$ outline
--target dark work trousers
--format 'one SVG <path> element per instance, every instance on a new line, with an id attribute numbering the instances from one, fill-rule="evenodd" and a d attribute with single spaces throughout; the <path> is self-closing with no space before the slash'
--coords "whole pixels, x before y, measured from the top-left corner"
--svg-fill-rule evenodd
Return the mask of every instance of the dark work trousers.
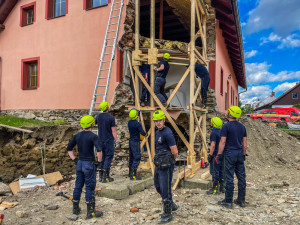
<path id="1" fill-rule="evenodd" d="M 101 169 L 109 170 L 111 166 L 111 163 L 113 159 L 114 155 L 114 140 L 108 140 L 110 141 L 100 142 L 100 144 L 102 148 L 102 162 L 100 166 L 100 170 Z"/>
<path id="2" fill-rule="evenodd" d="M 77 163 L 76 168 L 76 175 L 75 186 L 73 194 L 73 199 L 76 200 L 80 200 L 81 195 L 83 187 L 85 183 L 86 188 L 85 199 L 86 197 L 86 202 L 91 202 L 94 198 L 94 192 L 96 185 L 96 171 L 95 166 L 92 162 L 88 161 L 83 161 L 79 160 Z"/>
<path id="3" fill-rule="evenodd" d="M 141 160 L 141 159 L 140 142 L 138 141 L 129 140 L 129 168 L 133 169 L 133 170 L 137 169 L 138 166 Z"/>
<path id="4" fill-rule="evenodd" d="M 223 159 L 222 159 L 220 164 L 217 164 L 215 161 L 215 155 L 211 163 L 210 164 L 210 173 L 212 176 L 213 181 L 217 181 L 219 182 L 224 179 L 223 175 L 224 169 L 224 156 L 223 158 Z"/>
<path id="5" fill-rule="evenodd" d="M 243 153 L 242 152 L 231 156 L 224 156 L 225 164 L 225 177 L 226 187 L 225 198 L 226 202 L 232 202 L 233 198 L 234 186 L 234 173 L 236 174 L 238 181 L 238 199 L 241 201 L 245 201 L 246 189 L 246 185 L 245 170 Z"/>
<path id="6" fill-rule="evenodd" d="M 154 91 L 156 95 L 163 105 L 165 105 L 168 99 L 168 98 L 165 93 L 164 91 L 166 82 L 166 79 L 161 77 L 157 77 L 155 81 L 155 84 Z"/>
<path id="7" fill-rule="evenodd" d="M 168 169 L 164 170 L 159 170 L 156 166 L 154 176 L 154 184 L 157 191 L 161 196 L 162 198 L 162 200 L 168 200 L 172 201 L 172 195 L 171 188 L 172 188 L 171 184 L 173 176 L 174 166 L 172 166 Z"/>
<path id="8" fill-rule="evenodd" d="M 144 84 L 142 84 L 142 89 L 141 102 L 145 102 L 146 97 L 147 97 L 147 101 L 149 104 L 150 100 L 150 93 L 147 88 L 146 88 Z M 148 83 L 150 86 L 150 82 L 148 79 Z"/>
<path id="9" fill-rule="evenodd" d="M 205 75 L 205 77 L 201 79 L 201 94 L 202 102 L 206 107 L 207 101 L 207 93 L 210 81 L 210 78 L 208 74 L 206 77 Z"/>

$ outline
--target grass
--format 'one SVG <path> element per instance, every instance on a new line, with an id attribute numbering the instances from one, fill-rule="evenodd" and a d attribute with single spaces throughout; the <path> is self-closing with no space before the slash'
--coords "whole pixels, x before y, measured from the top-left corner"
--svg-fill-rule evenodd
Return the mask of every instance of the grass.
<path id="1" fill-rule="evenodd" d="M 0 116 L 0 124 L 16 127 L 29 126 L 36 126 L 49 125 L 53 125 L 53 122 L 48 122 L 36 120 L 30 120 L 13 116 Z"/>
<path id="2" fill-rule="evenodd" d="M 290 130 L 292 131 L 286 130 L 282 130 L 288 133 L 299 133 L 300 135 L 300 130 Z"/>

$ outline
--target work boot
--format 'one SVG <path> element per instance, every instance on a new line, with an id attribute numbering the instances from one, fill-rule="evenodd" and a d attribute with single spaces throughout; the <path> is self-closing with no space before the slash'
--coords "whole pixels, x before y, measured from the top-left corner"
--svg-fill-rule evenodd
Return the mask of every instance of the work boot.
<path id="1" fill-rule="evenodd" d="M 245 201 L 237 199 L 233 201 L 235 202 L 234 203 L 240 206 L 241 207 L 245 207 Z"/>
<path id="2" fill-rule="evenodd" d="M 100 169 L 99 172 L 99 182 L 103 182 L 103 179 L 104 173 L 103 169 Z"/>
<path id="3" fill-rule="evenodd" d="M 131 178 L 132 174 L 132 170 L 133 169 L 129 168 L 129 172 L 128 177 Z"/>
<path id="4" fill-rule="evenodd" d="M 214 187 L 210 188 L 210 190 L 206 192 L 208 195 L 219 195 L 220 193 L 219 189 L 219 185 L 218 182 L 213 182 L 213 186 Z"/>
<path id="5" fill-rule="evenodd" d="M 79 206 L 79 200 L 72 200 L 73 204 L 73 214 L 78 215 L 79 215 L 81 210 Z"/>
<path id="6" fill-rule="evenodd" d="M 103 182 L 102 180 L 103 183 L 113 182 L 115 180 L 109 176 L 110 170 L 108 169 L 109 170 L 104 170 Z"/>
<path id="7" fill-rule="evenodd" d="M 132 173 L 130 177 L 130 180 L 141 180 L 142 178 L 141 177 L 137 175 L 137 169 L 133 169 L 135 170 L 132 170 Z"/>
<path id="8" fill-rule="evenodd" d="M 97 218 L 101 217 L 103 216 L 103 212 L 95 210 L 95 201 L 93 201 L 85 203 L 87 204 L 87 214 L 86 219 Z"/>
<path id="9" fill-rule="evenodd" d="M 233 206 L 232 202 L 226 202 L 225 199 L 221 201 L 218 201 L 218 205 L 224 206 L 225 207 L 231 209 L 233 208 Z"/>
<path id="10" fill-rule="evenodd" d="M 177 211 L 179 208 L 179 206 L 172 201 L 171 207 L 173 212 Z"/>
<path id="11" fill-rule="evenodd" d="M 161 219 L 159 223 L 157 224 L 164 224 L 170 222 L 172 219 L 172 202 L 169 200 L 164 200 L 163 203 L 164 211 L 162 215 L 161 214 Z"/>
<path id="12" fill-rule="evenodd" d="M 140 105 L 142 106 L 140 107 L 143 107 L 145 106 L 145 103 L 143 102 L 142 101 Z"/>
<path id="13" fill-rule="evenodd" d="M 219 181 L 220 191 L 221 193 L 225 193 L 225 183 L 223 179 Z"/>

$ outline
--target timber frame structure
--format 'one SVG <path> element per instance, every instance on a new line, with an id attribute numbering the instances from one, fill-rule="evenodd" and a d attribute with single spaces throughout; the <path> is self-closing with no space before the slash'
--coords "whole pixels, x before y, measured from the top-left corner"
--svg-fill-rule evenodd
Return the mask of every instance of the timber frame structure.
<path id="1" fill-rule="evenodd" d="M 145 127 L 143 113 L 150 112 L 150 119 L 157 108 L 154 103 L 165 113 L 166 117 L 173 127 L 187 148 L 188 152 L 187 157 L 187 168 L 183 171 L 179 172 L 177 180 L 173 187 L 174 190 L 181 179 L 186 178 L 193 177 L 197 170 L 201 169 L 201 160 L 207 161 L 207 153 L 208 147 L 206 143 L 206 116 L 207 110 L 196 106 L 197 99 L 201 100 L 200 89 L 201 91 L 201 81 L 197 81 L 194 68 L 197 61 L 207 67 L 208 63 L 206 51 L 206 28 L 207 12 L 204 6 L 200 0 L 191 0 L 191 8 L 190 39 L 188 57 L 171 57 L 169 63 L 177 65 L 190 65 L 181 78 L 168 100 L 166 106 L 161 103 L 154 92 L 154 65 L 158 63 L 158 59 L 163 57 L 163 52 L 159 54 L 159 50 L 155 46 L 155 0 L 151 0 L 150 13 L 150 37 L 151 45 L 146 54 L 140 50 L 139 36 L 140 38 L 140 0 L 135 0 L 135 49 L 130 56 L 128 52 L 126 56 L 128 60 L 135 94 L 135 106 L 128 106 L 129 109 L 134 108 L 140 110 L 140 118 L 144 131 Z M 155 153 L 155 125 L 151 119 L 151 127 L 146 138 L 141 142 L 141 149 L 145 144 L 147 148 L 148 158 L 147 164 L 141 162 L 140 167 L 150 169 L 154 172 L 153 158 Z M 171 101 L 180 87 L 189 75 L 189 96 L 190 98 L 189 105 L 185 107 L 168 107 Z M 173 110 L 188 110 L 189 114 L 189 142 L 185 137 L 176 124 L 170 113 Z M 143 83 L 150 93 L 150 106 L 141 108 L 139 100 L 139 80 Z M 140 72 L 139 68 L 143 61 L 150 65 L 151 77 L 150 86 Z M 201 149 L 195 149 L 195 139 L 197 134 L 200 135 L 202 145 Z M 195 47 L 195 40 L 200 37 L 202 40 L 202 54 Z M 200 159 L 196 160 L 196 151 L 200 152 Z M 198 30 L 196 33 L 196 25 L 198 25 Z M 147 140 L 150 139 L 150 146 Z M 171 62 L 173 60 L 180 62 Z M 182 64 L 180 61 L 186 61 Z"/>

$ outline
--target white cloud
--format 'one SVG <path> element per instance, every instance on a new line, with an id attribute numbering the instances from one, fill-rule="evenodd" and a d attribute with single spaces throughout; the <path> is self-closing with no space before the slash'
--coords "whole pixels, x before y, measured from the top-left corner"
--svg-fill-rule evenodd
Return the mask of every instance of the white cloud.
<path id="1" fill-rule="evenodd" d="M 244 54 L 245 58 L 250 58 L 256 55 L 257 54 L 257 50 L 252 50 L 249 52 L 245 52 L 245 56 Z"/>
<path id="2" fill-rule="evenodd" d="M 288 90 L 296 85 L 296 82 L 290 83 L 287 82 L 283 83 L 279 85 L 274 88 L 274 92 L 284 92 Z"/>
<path id="3" fill-rule="evenodd" d="M 243 104 L 252 104 L 258 100 L 258 99 L 263 100 L 267 97 L 271 95 L 272 91 L 269 85 L 264 85 L 260 86 L 252 86 L 248 88 L 247 92 L 242 93 L 240 96 L 240 98 Z"/>
<path id="4" fill-rule="evenodd" d="M 300 29 L 299 25 L 300 23 L 300 7 L 299 0 L 261 0 L 256 8 L 249 12 L 249 18 L 245 27 L 244 28 L 245 33 L 249 34 L 261 31 L 267 29 L 273 29 L 275 33 L 281 36 L 286 37 L 292 32 Z"/>
<path id="5" fill-rule="evenodd" d="M 285 38 L 283 38 L 272 32 L 269 36 L 270 37 L 263 37 L 262 36 L 260 45 L 262 45 L 271 42 L 281 42 L 279 46 L 278 47 L 279 49 L 286 48 L 291 48 L 300 47 L 300 39 L 296 39 L 300 36 L 296 34 L 292 34 L 288 36 Z"/>
<path id="6" fill-rule="evenodd" d="M 271 82 L 279 82 L 291 80 L 296 80 L 294 79 L 300 80 L 300 71 L 291 71 L 293 72 L 287 71 L 282 71 L 276 74 L 274 74 L 268 71 L 271 66 L 272 65 L 269 65 L 265 62 L 261 63 L 246 63 L 245 66 L 246 67 L 247 83 L 250 85 L 254 85 L 263 84 Z"/>

